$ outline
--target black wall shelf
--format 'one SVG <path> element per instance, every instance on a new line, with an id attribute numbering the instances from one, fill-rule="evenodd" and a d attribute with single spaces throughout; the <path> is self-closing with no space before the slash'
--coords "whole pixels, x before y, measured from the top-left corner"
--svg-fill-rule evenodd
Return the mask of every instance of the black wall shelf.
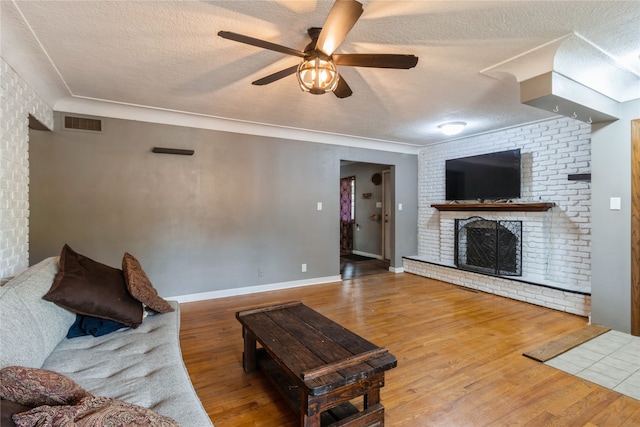
<path id="1" fill-rule="evenodd" d="M 194 154 L 194 150 L 184 149 L 167 148 L 157 147 L 153 147 L 152 152 L 155 153 L 165 154 L 184 155 L 189 155 L 189 156 Z"/>

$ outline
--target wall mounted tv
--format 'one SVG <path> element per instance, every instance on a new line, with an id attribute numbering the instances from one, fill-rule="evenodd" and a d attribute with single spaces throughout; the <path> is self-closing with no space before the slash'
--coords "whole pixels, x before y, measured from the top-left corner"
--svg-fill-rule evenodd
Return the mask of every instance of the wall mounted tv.
<path id="1" fill-rule="evenodd" d="M 446 200 L 493 200 L 519 198 L 521 190 L 521 158 L 520 149 L 511 150 L 455 159 L 446 160 Z"/>

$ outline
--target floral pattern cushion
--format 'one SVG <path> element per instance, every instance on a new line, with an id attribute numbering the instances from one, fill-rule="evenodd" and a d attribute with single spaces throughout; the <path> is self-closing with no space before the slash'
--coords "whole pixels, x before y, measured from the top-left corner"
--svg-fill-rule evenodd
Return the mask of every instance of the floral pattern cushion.
<path id="1" fill-rule="evenodd" d="M 0 397 L 27 406 L 34 407 L 44 405 L 71 405 L 75 404 L 85 397 L 91 395 L 74 381 L 67 377 L 50 370 L 13 366 L 9 366 L 0 370 Z"/>
<path id="2" fill-rule="evenodd" d="M 159 296 L 156 290 L 151 283 L 138 260 L 129 253 L 125 253 L 122 262 L 122 267 L 127 288 L 129 292 L 134 298 L 155 311 L 161 313 L 165 313 L 174 311 L 173 307 L 165 300 Z"/>
<path id="3" fill-rule="evenodd" d="M 14 414 L 13 420 L 17 427 L 59 427 L 71 426 L 78 427 L 101 427 L 105 426 L 114 427 L 146 427 L 150 426 L 159 427 L 181 427 L 175 420 L 158 414 L 148 409 L 122 401 L 105 397 L 91 396 L 83 399 L 76 405 L 54 406 L 41 406 L 24 413 Z"/>

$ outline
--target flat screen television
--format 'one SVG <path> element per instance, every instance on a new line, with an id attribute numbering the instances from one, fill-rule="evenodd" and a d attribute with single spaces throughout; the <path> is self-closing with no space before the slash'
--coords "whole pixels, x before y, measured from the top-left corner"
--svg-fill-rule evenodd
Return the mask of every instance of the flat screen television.
<path id="1" fill-rule="evenodd" d="M 493 200 L 519 198 L 521 191 L 521 156 L 520 149 L 491 153 L 456 159 L 446 160 L 446 200 Z"/>

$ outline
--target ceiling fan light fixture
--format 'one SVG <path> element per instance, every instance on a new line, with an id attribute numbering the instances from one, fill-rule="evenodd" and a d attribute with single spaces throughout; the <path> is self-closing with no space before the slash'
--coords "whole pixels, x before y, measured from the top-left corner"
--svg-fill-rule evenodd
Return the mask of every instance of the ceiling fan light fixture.
<path id="1" fill-rule="evenodd" d="M 451 122 L 442 124 L 438 126 L 442 133 L 448 136 L 452 136 L 458 134 L 463 131 L 467 124 L 467 122 L 457 121 L 455 122 Z"/>
<path id="2" fill-rule="evenodd" d="M 322 94 L 333 91 L 338 86 L 339 76 L 335 63 L 329 59 L 322 59 L 318 57 L 312 57 L 304 60 L 298 67 L 297 76 L 299 84 L 302 90 L 314 94 Z"/>

